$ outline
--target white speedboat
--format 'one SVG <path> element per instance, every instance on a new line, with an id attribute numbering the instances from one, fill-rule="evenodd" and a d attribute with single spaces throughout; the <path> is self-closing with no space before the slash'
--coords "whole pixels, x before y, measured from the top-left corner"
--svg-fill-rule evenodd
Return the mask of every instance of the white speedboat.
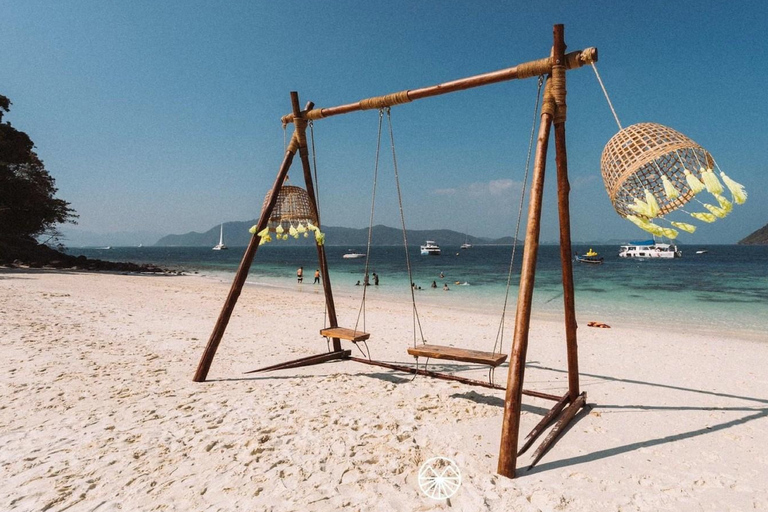
<path id="1" fill-rule="evenodd" d="M 343 255 L 344 260 L 345 259 L 352 259 L 365 258 L 367 254 L 357 252 L 350 249 L 347 253 Z"/>
<path id="2" fill-rule="evenodd" d="M 472 246 L 473 245 L 465 241 L 460 247 L 460 249 L 470 249 Z"/>
<path id="3" fill-rule="evenodd" d="M 223 250 L 227 250 L 228 248 L 223 242 L 223 224 L 222 222 L 220 229 L 220 238 L 219 243 L 212 248 L 212 250 L 217 250 L 215 251 Z"/>
<path id="4" fill-rule="evenodd" d="M 682 257 L 682 251 L 678 250 L 677 246 L 664 243 L 658 243 L 653 240 L 646 240 L 648 241 L 631 242 L 627 245 L 621 246 L 619 253 L 619 257 L 626 258 L 637 258 L 641 259 L 650 258 L 677 258 Z"/>
<path id="5" fill-rule="evenodd" d="M 425 244 L 420 246 L 421 255 L 440 255 L 441 251 L 440 247 L 433 241 L 427 240 Z"/>

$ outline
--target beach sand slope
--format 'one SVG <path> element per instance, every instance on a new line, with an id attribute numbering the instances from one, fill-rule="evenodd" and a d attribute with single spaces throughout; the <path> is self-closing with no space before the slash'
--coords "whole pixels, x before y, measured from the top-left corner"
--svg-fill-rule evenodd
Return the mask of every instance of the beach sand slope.
<path id="1" fill-rule="evenodd" d="M 358 510 L 685 511 L 768 510 L 768 343 L 736 339 L 725 332 L 706 336 L 662 333 L 614 324 L 612 329 L 588 329 L 587 318 L 579 318 L 581 384 L 590 404 L 535 469 L 527 471 L 531 453 L 520 457 L 519 479 L 511 480 L 495 475 L 504 392 L 418 377 L 353 362 L 341 362 L 264 374 L 243 374 L 253 368 L 326 351 L 326 341 L 317 334 L 324 322 L 323 295 L 318 285 L 284 290 L 246 285 L 205 384 L 191 379 L 230 284 L 196 276 L 175 277 L 0 269 L 0 511 L 103 511 Z M 564 335 L 561 323 L 533 318 L 525 387 L 559 395 L 567 389 Z M 423 307 L 419 313 L 428 342 L 491 350 L 500 317 L 453 309 Z M 410 302 L 367 300 L 366 319 L 372 353 L 377 359 L 412 364 L 405 350 L 414 342 Z M 419 466 L 435 455 L 452 458 L 462 472 L 462 485 L 448 503 L 423 496 L 417 484 Z M 521 440 L 552 403 L 525 397 Z M 486 380 L 484 367 L 432 360 L 432 368 Z M 353 327 L 360 301 L 341 296 L 336 305 L 341 325 Z M 506 364 L 495 372 L 497 383 L 506 380 Z"/>

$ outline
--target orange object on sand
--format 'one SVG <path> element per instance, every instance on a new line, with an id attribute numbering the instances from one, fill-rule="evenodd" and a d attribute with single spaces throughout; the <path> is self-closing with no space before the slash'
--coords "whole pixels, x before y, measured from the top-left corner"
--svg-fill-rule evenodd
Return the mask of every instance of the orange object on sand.
<path id="1" fill-rule="evenodd" d="M 591 321 L 587 323 L 587 326 L 599 328 L 610 328 L 610 326 L 606 324 L 599 322 Z"/>

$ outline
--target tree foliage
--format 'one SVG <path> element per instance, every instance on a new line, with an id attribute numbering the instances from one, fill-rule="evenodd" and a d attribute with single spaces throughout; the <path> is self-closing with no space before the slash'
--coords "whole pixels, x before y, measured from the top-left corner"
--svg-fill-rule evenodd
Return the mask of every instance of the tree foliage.
<path id="1" fill-rule="evenodd" d="M 74 222 L 77 216 L 68 202 L 55 197 L 57 190 L 55 182 L 34 150 L 34 144 L 27 134 L 12 127 L 10 122 L 2 122 L 3 114 L 9 112 L 11 103 L 7 97 L 0 95 L 0 237 L 8 239 L 30 239 L 45 234 L 56 235 L 55 225 L 67 222 Z"/>

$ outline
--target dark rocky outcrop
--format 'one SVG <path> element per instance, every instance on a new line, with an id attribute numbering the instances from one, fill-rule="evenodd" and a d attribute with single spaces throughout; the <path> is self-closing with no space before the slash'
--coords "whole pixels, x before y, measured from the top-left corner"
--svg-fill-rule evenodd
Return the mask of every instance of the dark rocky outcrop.
<path id="1" fill-rule="evenodd" d="M 0 238 L 0 266 L 5 266 L 13 268 L 23 267 L 34 268 L 47 268 L 81 270 L 98 271 L 155 273 L 166 273 L 166 270 L 150 264 L 140 264 L 124 262 L 113 262 L 94 259 L 89 259 L 84 256 L 74 256 L 66 254 L 48 246 L 38 243 L 33 240 L 21 240 L 15 239 L 11 240 Z"/>
<path id="2" fill-rule="evenodd" d="M 743 245 L 768 245 L 768 224 L 767 224 L 738 242 L 738 244 Z"/>

